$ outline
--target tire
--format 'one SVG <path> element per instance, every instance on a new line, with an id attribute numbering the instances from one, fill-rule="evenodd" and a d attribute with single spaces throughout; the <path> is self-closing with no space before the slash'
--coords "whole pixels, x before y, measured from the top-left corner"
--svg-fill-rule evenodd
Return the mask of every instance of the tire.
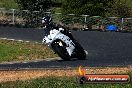
<path id="1" fill-rule="evenodd" d="M 86 58 L 86 54 L 82 46 L 78 43 L 77 44 L 75 49 L 76 57 L 77 58 L 80 60 L 85 60 Z"/>
<path id="2" fill-rule="evenodd" d="M 55 43 L 52 45 L 52 47 L 54 50 L 58 55 L 59 56 L 64 60 L 66 61 L 71 59 L 71 58 L 66 49 L 65 46 L 59 46 L 59 44 Z"/>

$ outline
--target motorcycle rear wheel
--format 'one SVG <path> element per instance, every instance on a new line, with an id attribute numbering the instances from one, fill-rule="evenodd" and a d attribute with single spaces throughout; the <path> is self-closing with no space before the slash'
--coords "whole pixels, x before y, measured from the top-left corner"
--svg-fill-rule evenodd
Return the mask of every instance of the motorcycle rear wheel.
<path id="1" fill-rule="evenodd" d="M 83 48 L 80 44 L 77 44 L 75 49 L 76 57 L 77 58 L 80 60 L 85 60 L 86 58 L 86 54 Z"/>

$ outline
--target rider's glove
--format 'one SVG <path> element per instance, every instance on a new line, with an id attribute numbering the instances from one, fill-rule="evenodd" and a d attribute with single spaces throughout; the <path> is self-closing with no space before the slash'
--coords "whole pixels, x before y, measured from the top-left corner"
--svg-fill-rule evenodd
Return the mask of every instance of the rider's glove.
<path id="1" fill-rule="evenodd" d="M 45 44 L 46 42 L 45 38 L 43 38 L 42 44 Z"/>
<path id="2" fill-rule="evenodd" d="M 59 28 L 59 31 L 62 32 L 65 30 L 63 28 Z"/>

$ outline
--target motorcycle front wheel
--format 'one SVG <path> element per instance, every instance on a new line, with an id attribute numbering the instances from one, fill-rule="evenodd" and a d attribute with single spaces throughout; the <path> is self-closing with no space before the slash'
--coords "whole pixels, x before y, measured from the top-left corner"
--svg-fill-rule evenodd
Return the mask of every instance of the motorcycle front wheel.
<path id="1" fill-rule="evenodd" d="M 65 60 L 70 60 L 71 58 L 66 49 L 64 46 L 60 46 L 58 43 L 54 43 L 54 45 L 52 45 L 52 47 L 54 50 L 58 55 L 59 56 L 64 60 L 67 61 Z"/>

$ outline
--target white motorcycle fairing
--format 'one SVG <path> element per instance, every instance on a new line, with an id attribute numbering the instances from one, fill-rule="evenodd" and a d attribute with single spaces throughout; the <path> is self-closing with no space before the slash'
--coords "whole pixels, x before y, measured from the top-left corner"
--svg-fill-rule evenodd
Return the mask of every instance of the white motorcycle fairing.
<path id="1" fill-rule="evenodd" d="M 50 30 L 50 34 L 49 35 L 44 37 L 42 42 L 44 43 L 44 42 L 49 45 L 54 41 L 54 40 L 59 39 L 66 43 L 67 47 L 66 46 L 67 51 L 71 57 L 71 54 L 72 56 L 73 50 L 76 48 L 74 47 L 75 45 L 69 37 L 61 33 L 59 30 L 53 29 L 54 30 Z"/>

